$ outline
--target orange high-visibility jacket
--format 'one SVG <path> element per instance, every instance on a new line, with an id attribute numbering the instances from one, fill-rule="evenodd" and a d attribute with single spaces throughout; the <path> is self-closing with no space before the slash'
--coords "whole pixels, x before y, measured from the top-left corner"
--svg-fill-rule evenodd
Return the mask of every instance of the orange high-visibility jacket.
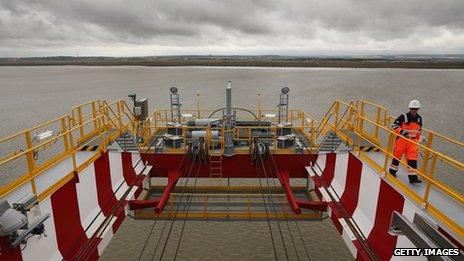
<path id="1" fill-rule="evenodd" d="M 409 112 L 407 113 L 401 114 L 394 122 L 391 127 L 396 133 L 403 135 L 407 130 L 408 134 L 404 135 L 412 140 L 419 141 L 421 133 L 422 124 L 422 120 L 421 115 L 417 114 L 413 117 Z"/>

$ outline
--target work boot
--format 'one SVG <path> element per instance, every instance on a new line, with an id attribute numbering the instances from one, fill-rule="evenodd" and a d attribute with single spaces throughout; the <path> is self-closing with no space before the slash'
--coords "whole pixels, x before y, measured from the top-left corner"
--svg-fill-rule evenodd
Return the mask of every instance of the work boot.
<path id="1" fill-rule="evenodd" d="M 392 176 L 396 178 L 396 172 L 398 171 L 391 169 L 389 169 L 389 172 Z"/>
<path id="2" fill-rule="evenodd" d="M 422 183 L 422 180 L 419 179 L 417 175 L 409 175 L 408 178 L 409 178 L 409 182 L 412 184 L 415 184 Z"/>

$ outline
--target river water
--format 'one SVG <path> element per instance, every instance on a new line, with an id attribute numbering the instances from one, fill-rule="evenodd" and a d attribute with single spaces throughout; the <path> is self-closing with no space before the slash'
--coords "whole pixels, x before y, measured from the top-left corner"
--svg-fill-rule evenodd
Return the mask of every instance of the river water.
<path id="1" fill-rule="evenodd" d="M 195 104 L 195 94 L 200 91 L 200 99 L 203 107 L 216 108 L 223 106 L 226 81 L 232 80 L 234 106 L 253 107 L 256 103 L 256 93 L 260 89 L 263 99 L 263 107 L 275 107 L 280 89 L 284 85 L 290 88 L 290 107 L 303 109 L 318 119 L 328 110 L 333 100 L 340 99 L 347 101 L 354 99 L 366 99 L 386 106 L 395 115 L 406 111 L 409 100 L 416 98 L 420 100 L 423 106 L 420 112 L 427 128 L 443 133 L 460 141 L 464 141 L 464 119 L 461 115 L 464 97 L 464 70 L 363 69 L 315 68 L 253 68 L 193 67 L 107 67 L 51 66 L 47 67 L 0 67 L 0 136 L 3 137 L 66 113 L 70 113 L 71 107 L 95 99 L 105 99 L 109 101 L 127 97 L 129 93 L 137 93 L 138 97 L 149 98 L 150 108 L 167 108 L 169 103 L 169 87 L 178 86 L 184 108 L 193 108 Z M 267 222 L 187 222 L 178 258 L 180 260 L 265 260 L 274 259 Z M 319 222 L 304 222 L 298 223 L 313 260 L 343 259 L 350 260 L 351 255 L 330 221 Z M 137 260 L 154 221 L 137 221 L 127 218 L 103 255 L 103 260 Z M 155 227 L 141 260 L 149 260 L 165 222 L 159 222 Z M 462 193 L 463 176 L 455 173 L 443 173 L 441 177 Z M 15 178 L 15 174 L 2 171 L 0 178 L 0 186 Z M 452 147 L 445 147 L 444 151 L 462 157 L 462 151 Z M 276 240 L 279 255 L 285 257 L 281 241 Z M 284 229 L 284 241 L 290 240 L 288 230 Z M 290 259 L 297 259 L 296 255 L 289 248 Z M 294 233 L 297 228 L 292 222 L 289 229 Z M 272 223 L 272 231 L 277 231 L 277 223 Z M 301 260 L 306 257 L 299 251 Z M 304 246 L 296 244 L 299 250 Z"/>

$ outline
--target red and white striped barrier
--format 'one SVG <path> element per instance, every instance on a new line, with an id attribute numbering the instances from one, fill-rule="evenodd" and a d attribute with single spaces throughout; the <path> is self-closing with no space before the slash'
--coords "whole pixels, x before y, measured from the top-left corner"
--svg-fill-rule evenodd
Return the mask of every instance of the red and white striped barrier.
<path id="1" fill-rule="evenodd" d="M 147 183 L 150 167 L 146 167 L 143 162 L 139 162 L 140 155 L 131 153 L 110 151 L 102 154 L 97 160 L 78 173 L 78 175 L 41 202 L 32 211 L 28 212 L 28 217 L 31 221 L 38 212 L 50 214 L 50 218 L 44 221 L 46 236 L 36 236 L 29 238 L 26 245 L 22 245 L 13 249 L 9 247 L 9 241 L 3 237 L 0 241 L 1 247 L 0 260 L 38 260 L 38 256 L 42 260 L 68 260 L 78 258 L 86 260 L 93 260 L 98 259 L 129 211 L 127 201 L 138 197 Z M 36 187 L 40 188 L 58 181 L 63 176 L 62 171 L 70 167 L 65 163 L 57 168 L 50 168 Z M 25 184 L 7 196 L 7 200 L 11 203 L 16 202 L 21 196 L 32 192 L 29 184 Z M 89 152 L 80 152 L 84 159 Z"/>
<path id="2" fill-rule="evenodd" d="M 374 252 L 376 256 L 383 260 L 400 259 L 404 257 L 392 257 L 394 248 L 405 248 L 414 247 L 413 243 L 404 236 L 394 236 L 389 234 L 389 227 L 393 210 L 401 213 L 412 222 L 415 213 L 426 214 L 378 175 L 374 170 L 351 153 L 331 153 L 318 155 L 317 164 L 313 168 L 307 167 L 308 172 L 315 184 L 316 192 L 321 200 L 328 202 L 329 208 L 328 214 L 350 250 L 354 257 L 360 260 L 369 260 L 369 251 Z M 425 256 L 418 259 L 425 260 Z"/>

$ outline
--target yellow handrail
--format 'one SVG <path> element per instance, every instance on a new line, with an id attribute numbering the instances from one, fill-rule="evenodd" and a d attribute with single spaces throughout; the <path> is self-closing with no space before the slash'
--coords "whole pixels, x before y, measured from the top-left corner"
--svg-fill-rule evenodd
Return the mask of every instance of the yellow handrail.
<path id="1" fill-rule="evenodd" d="M 1 139 L 0 138 L 0 143 L 13 139 L 21 135 L 27 133 L 25 132 L 30 132 L 37 129 L 44 127 L 53 123 L 59 122 L 62 118 L 65 118 L 69 116 L 61 116 L 54 119 L 40 124 L 31 128 L 27 129 L 24 130 L 6 137 Z"/>
<path id="2" fill-rule="evenodd" d="M 109 107 L 116 104 L 119 107 L 127 106 L 123 100 L 118 101 L 108 104 L 105 100 L 102 104 L 100 100 L 96 100 L 73 108 L 73 116 L 76 117 L 75 111 L 79 113 L 75 121 L 72 116 L 62 116 L 50 121 L 45 122 L 34 127 L 9 136 L 0 140 L 0 144 L 19 137 L 24 136 L 26 147 L 20 150 L 8 154 L 0 159 L 0 167 L 6 164 L 25 156 L 27 160 L 28 171 L 11 182 L 0 188 L 0 197 L 4 196 L 27 182 L 31 182 L 31 186 L 34 193 L 36 193 L 35 183 L 34 179 L 46 170 L 71 156 L 72 158 L 74 169 L 79 168 L 76 164 L 76 159 L 75 154 L 83 144 L 79 144 L 78 140 L 82 140 L 84 135 L 93 135 L 91 139 L 102 138 L 104 133 L 106 133 L 108 123 L 116 120 L 120 121 L 124 115 L 130 122 L 117 126 L 120 130 L 128 128 L 134 121 L 130 113 L 125 112 L 121 115 L 108 115 L 103 112 L 108 109 L 113 110 Z M 46 127 L 60 122 L 60 129 L 57 135 L 52 137 L 35 145 L 32 144 L 32 137 L 31 132 L 37 129 Z M 32 156 L 37 151 L 54 145 L 59 140 L 63 140 L 64 150 L 56 152 L 47 160 L 37 165 Z M 92 118 L 88 119 L 90 115 L 82 116 L 82 107 L 92 105 Z M 100 150 L 105 149 L 105 145 L 112 137 L 106 136 L 104 141 L 100 139 Z M 93 124 L 93 127 L 89 133 L 83 134 L 84 127 Z M 80 138 L 72 133 L 79 130 Z M 53 189 L 57 189 L 58 185 L 62 184 L 64 177 L 60 184 L 54 184 Z M 49 188 L 47 193 L 51 192 L 52 188 Z M 66 179 L 70 179 L 67 174 Z M 44 195 L 39 195 L 42 199 Z M 99 151 L 94 152 L 99 154 Z"/>

